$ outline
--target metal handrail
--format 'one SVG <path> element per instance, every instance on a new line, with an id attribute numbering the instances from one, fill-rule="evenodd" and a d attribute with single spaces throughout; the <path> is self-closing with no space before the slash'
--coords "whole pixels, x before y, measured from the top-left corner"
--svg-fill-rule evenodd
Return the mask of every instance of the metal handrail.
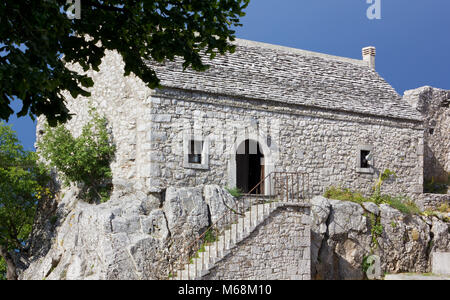
<path id="1" fill-rule="evenodd" d="M 235 239 L 237 242 L 238 234 L 239 216 L 245 216 L 245 212 L 247 209 L 244 200 L 241 205 L 242 211 L 240 214 L 239 200 L 233 205 L 234 209 L 226 205 L 227 211 L 209 227 L 193 242 L 183 249 L 176 262 L 172 261 L 171 266 L 172 279 L 177 275 L 175 272 L 175 263 L 177 262 L 181 265 L 183 264 L 183 260 L 187 257 L 187 264 L 188 281 L 190 278 L 190 271 L 191 259 L 195 259 L 194 265 L 195 269 L 195 277 L 197 277 L 198 271 L 197 265 L 198 261 L 196 257 L 191 257 L 191 254 L 194 250 L 196 245 L 201 245 L 197 252 L 204 246 L 207 246 L 204 240 L 208 232 L 215 232 L 215 241 L 210 244 L 208 251 L 208 264 L 211 257 L 211 248 L 212 243 L 216 243 L 216 256 L 218 255 L 219 247 L 218 239 L 223 233 L 223 249 L 225 249 L 226 233 L 228 225 L 230 228 L 230 236 L 229 240 L 231 243 L 233 230 L 234 221 L 236 221 L 235 226 Z M 286 201 L 289 201 L 289 178 L 291 178 L 291 189 L 294 189 L 294 178 L 296 178 L 298 200 L 300 200 L 299 185 L 300 185 L 299 176 L 302 176 L 302 182 L 303 198 L 307 198 L 304 192 L 305 184 L 305 177 L 308 176 L 307 181 L 309 190 L 309 174 L 296 172 L 271 172 L 248 192 L 239 198 L 245 199 L 250 196 L 254 196 L 253 192 L 269 179 L 269 188 L 270 194 L 268 195 L 271 199 L 278 196 L 276 187 L 278 186 L 282 188 L 281 190 L 285 192 L 286 197 Z M 249 206 L 249 221 L 252 225 L 252 212 L 253 202 L 251 199 Z M 286 186 L 281 185 L 280 176 L 284 176 L 286 180 Z M 205 254 L 204 252 L 201 258 L 202 268 L 203 269 L 205 262 Z M 256 209 L 256 220 L 259 220 L 259 207 L 257 204 Z M 272 193 L 272 178 L 275 185 L 274 193 Z M 244 218 L 242 224 L 242 233 L 245 229 Z M 223 222 L 223 230 L 219 230 L 219 225 Z M 265 213 L 265 206 L 263 202 L 263 216 Z M 237 219 L 232 219 L 232 212 Z M 270 208 L 271 210 L 273 201 L 270 201 Z M 178 271 L 182 271 L 179 265 Z M 294 196 L 293 190 L 290 195 Z M 226 224 L 228 220 L 230 224 Z"/>

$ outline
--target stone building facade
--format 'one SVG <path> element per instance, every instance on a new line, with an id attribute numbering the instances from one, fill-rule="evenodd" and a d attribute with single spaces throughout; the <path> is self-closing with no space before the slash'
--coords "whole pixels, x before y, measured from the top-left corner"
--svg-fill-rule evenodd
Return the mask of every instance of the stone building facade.
<path id="1" fill-rule="evenodd" d="M 117 149 L 116 158 L 112 165 L 114 185 L 127 185 L 142 193 L 161 193 L 170 186 L 195 186 L 203 184 L 217 184 L 221 186 L 240 187 L 245 191 L 274 171 L 307 173 L 309 177 L 309 194 L 322 194 L 325 188 L 334 184 L 369 192 L 379 173 L 388 168 L 397 174 L 396 180 L 385 186 L 386 191 L 411 195 L 422 192 L 424 143 L 423 139 L 422 116 L 400 97 L 390 85 L 383 80 L 373 68 L 375 51 L 365 51 L 363 61 L 242 40 L 238 39 L 236 53 L 220 57 L 212 61 L 210 69 L 201 73 L 182 69 L 176 61 L 163 65 L 149 62 L 159 76 L 163 89 L 151 90 L 134 75 L 123 77 L 124 64 L 118 52 L 108 52 L 98 72 L 89 71 L 95 82 L 90 99 L 81 97 L 67 103 L 74 116 L 67 126 L 77 133 L 88 118 L 88 109 L 91 105 L 107 117 Z M 260 193 L 271 194 L 271 182 L 265 182 Z"/>

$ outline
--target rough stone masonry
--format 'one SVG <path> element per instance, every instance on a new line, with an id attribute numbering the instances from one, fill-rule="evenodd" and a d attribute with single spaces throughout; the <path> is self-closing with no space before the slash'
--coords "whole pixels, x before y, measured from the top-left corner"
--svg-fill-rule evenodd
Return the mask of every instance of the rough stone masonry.
<path id="1" fill-rule="evenodd" d="M 311 280 L 310 250 L 311 242 L 310 211 L 309 207 L 303 207 L 291 204 L 280 208 L 257 228 L 250 236 L 240 243 L 205 275 L 201 279 L 208 280 Z"/>

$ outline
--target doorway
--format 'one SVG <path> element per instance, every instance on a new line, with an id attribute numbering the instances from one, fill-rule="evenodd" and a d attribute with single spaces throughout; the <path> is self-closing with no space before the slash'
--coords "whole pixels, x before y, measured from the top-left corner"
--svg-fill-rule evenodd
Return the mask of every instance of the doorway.
<path id="1" fill-rule="evenodd" d="M 264 156 L 261 147 L 258 142 L 251 140 L 246 140 L 240 144 L 237 150 L 236 157 L 236 186 L 244 193 L 248 193 L 252 190 L 252 194 L 264 194 L 264 182 L 255 189 L 253 188 L 256 186 L 265 178 L 264 161 Z"/>

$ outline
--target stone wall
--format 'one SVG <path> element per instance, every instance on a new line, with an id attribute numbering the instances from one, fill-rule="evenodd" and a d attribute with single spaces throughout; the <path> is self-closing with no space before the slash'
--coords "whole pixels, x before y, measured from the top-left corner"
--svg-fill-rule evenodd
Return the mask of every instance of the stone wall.
<path id="1" fill-rule="evenodd" d="M 182 185 L 202 184 L 212 181 L 217 184 L 235 186 L 233 179 L 235 168 L 233 168 L 234 154 L 240 143 L 246 138 L 257 140 L 262 146 L 265 157 L 266 170 L 301 172 L 309 174 L 310 180 L 309 185 L 311 194 L 321 194 L 327 186 L 340 185 L 369 192 L 379 173 L 388 168 L 397 173 L 396 183 L 389 183 L 384 187 L 391 192 L 409 194 L 422 191 L 422 131 L 415 124 L 372 117 L 324 111 L 243 99 L 234 99 L 181 91 L 164 90 L 152 97 L 152 110 L 159 119 L 153 123 L 154 134 L 165 138 L 154 141 L 151 153 L 151 167 L 159 176 L 151 178 L 152 186 L 164 187 L 169 184 Z M 183 164 L 183 136 L 186 131 L 210 140 L 209 145 L 209 170 L 184 169 Z M 359 173 L 356 168 L 359 146 L 370 145 L 374 152 L 374 174 Z M 165 116 L 164 121 L 159 116 Z"/>
<path id="2" fill-rule="evenodd" d="M 405 91 L 404 99 L 420 112 L 424 118 L 425 135 L 424 180 L 430 180 L 434 178 L 435 182 L 447 182 L 450 171 L 450 91 L 425 86 L 414 90 Z"/>
<path id="3" fill-rule="evenodd" d="M 68 67 L 80 73 L 88 73 L 94 80 L 95 86 L 90 89 L 91 97 L 80 97 L 73 99 L 68 92 L 64 96 L 68 99 L 67 106 L 73 118 L 66 125 L 76 136 L 80 134 L 82 128 L 90 118 L 89 111 L 91 107 L 96 109 L 99 113 L 107 118 L 113 141 L 116 146 L 115 160 L 111 164 L 114 185 L 147 193 L 148 189 L 144 187 L 145 183 L 138 174 L 140 170 L 139 159 L 140 153 L 148 150 L 149 145 L 137 143 L 143 138 L 138 137 L 140 122 L 150 122 L 151 113 L 145 103 L 151 92 L 142 81 L 132 74 L 124 77 L 124 63 L 120 55 L 116 52 L 108 51 L 103 60 L 98 73 L 92 70 L 84 72 L 79 65 L 73 65 Z M 45 118 L 39 117 L 37 124 L 37 141 L 44 132 Z"/>
<path id="4" fill-rule="evenodd" d="M 251 235 L 241 242 L 226 256 L 219 262 L 215 266 L 203 279 L 208 280 L 305 280 L 310 280 L 310 245 L 311 241 L 310 232 L 310 225 L 309 208 L 300 207 L 293 205 L 291 206 L 283 206 L 279 208 L 254 231 Z"/>
<path id="5" fill-rule="evenodd" d="M 415 201 L 418 206 L 422 211 L 427 210 L 434 210 L 439 209 L 440 206 L 444 204 L 450 205 L 450 194 L 435 194 L 425 193 L 418 196 Z"/>

